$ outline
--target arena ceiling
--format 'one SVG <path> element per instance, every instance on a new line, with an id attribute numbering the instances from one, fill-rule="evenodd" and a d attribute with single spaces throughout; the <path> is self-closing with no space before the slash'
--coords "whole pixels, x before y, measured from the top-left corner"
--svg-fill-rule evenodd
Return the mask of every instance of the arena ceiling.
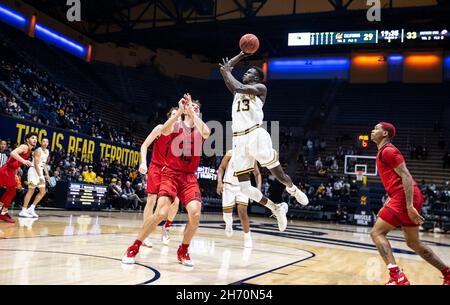
<path id="1" fill-rule="evenodd" d="M 396 26 L 413 26 L 417 27 L 434 26 L 449 26 L 450 5 L 448 0 L 381 0 L 382 8 L 382 22 L 369 22 L 366 18 L 367 0 L 95 0 L 81 0 L 82 13 L 80 22 L 68 22 L 66 16 L 67 9 L 66 0 L 24 0 L 30 5 L 99 42 L 112 42 L 122 46 L 135 43 L 154 49 L 159 48 L 169 48 L 179 50 L 186 54 L 202 54 L 214 59 L 237 52 L 237 41 L 242 34 L 250 32 L 257 34 L 261 41 L 261 49 L 260 56 L 270 56 L 285 55 L 291 51 L 286 48 L 287 32 L 298 31 L 310 31 L 347 30 Z"/>

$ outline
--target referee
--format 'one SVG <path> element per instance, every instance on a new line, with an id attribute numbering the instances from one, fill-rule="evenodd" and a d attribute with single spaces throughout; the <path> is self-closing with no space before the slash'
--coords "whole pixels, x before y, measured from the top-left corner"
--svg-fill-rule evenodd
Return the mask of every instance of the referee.
<path id="1" fill-rule="evenodd" d="M 6 162 L 8 158 L 8 156 L 6 152 L 7 144 L 8 143 L 4 140 L 0 140 L 0 167 L 4 165 Z"/>

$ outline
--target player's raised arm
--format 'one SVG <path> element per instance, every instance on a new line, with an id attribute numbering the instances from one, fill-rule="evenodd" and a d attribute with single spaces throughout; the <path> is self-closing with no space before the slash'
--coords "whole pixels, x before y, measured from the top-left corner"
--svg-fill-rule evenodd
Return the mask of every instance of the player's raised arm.
<path id="1" fill-rule="evenodd" d="M 224 58 L 222 64 L 219 64 L 221 73 L 224 79 L 225 83 L 230 91 L 234 94 L 238 93 L 247 94 L 258 96 L 265 96 L 267 93 L 267 89 L 265 85 L 259 82 L 255 83 L 248 84 L 244 84 L 236 79 L 231 72 L 233 68 L 231 64 L 231 60 L 228 60 L 228 58 Z M 262 78 L 257 80 L 262 81 Z"/>
<path id="2" fill-rule="evenodd" d="M 185 110 L 184 99 L 181 99 L 179 102 L 179 107 L 175 115 L 171 117 L 162 125 L 161 130 L 161 134 L 165 136 L 166 136 L 172 133 L 175 124 L 178 120 L 178 118 L 182 115 Z"/>
<path id="3" fill-rule="evenodd" d="M 23 144 L 22 144 L 11 152 L 11 156 L 15 159 L 28 167 L 31 167 L 32 165 L 31 161 L 26 160 L 21 157 L 20 154 L 25 154 L 29 148 L 27 145 Z"/>
<path id="4" fill-rule="evenodd" d="M 142 174 L 146 174 L 147 172 L 147 153 L 148 149 L 155 139 L 161 135 L 162 127 L 164 125 L 160 124 L 155 127 L 147 137 L 141 146 L 140 152 L 141 158 L 141 163 L 139 168 L 139 172 Z"/>
<path id="5" fill-rule="evenodd" d="M 227 152 L 223 158 L 220 165 L 219 166 L 217 176 L 217 190 L 216 190 L 219 195 L 221 195 L 223 191 L 223 176 L 230 160 L 231 158 L 231 151 L 232 150 L 228 151 Z"/>
<path id="6" fill-rule="evenodd" d="M 192 102 L 192 100 L 190 94 L 185 94 L 183 98 L 186 102 L 187 104 L 186 109 L 186 113 L 193 121 L 194 125 L 199 131 L 202 137 L 205 139 L 209 138 L 211 132 L 208 126 L 202 120 L 198 115 L 196 111 L 199 111 L 199 107 L 195 112 L 193 106 L 195 106 Z"/>

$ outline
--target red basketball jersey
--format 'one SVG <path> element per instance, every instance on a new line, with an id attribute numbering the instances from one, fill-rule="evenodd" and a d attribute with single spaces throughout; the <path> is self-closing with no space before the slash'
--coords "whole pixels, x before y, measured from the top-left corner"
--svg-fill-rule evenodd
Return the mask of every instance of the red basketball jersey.
<path id="1" fill-rule="evenodd" d="M 10 156 L 7 161 L 3 166 L 4 167 L 5 167 L 16 170 L 22 166 L 22 163 L 11 156 Z M 31 153 L 31 149 L 29 149 L 27 153 L 23 154 L 20 154 L 21 157 L 26 160 L 30 157 Z"/>
<path id="2" fill-rule="evenodd" d="M 394 169 L 398 167 L 402 163 L 406 161 L 400 151 L 393 145 L 391 143 L 387 143 L 378 151 L 377 158 L 377 165 L 379 173 L 380 178 L 388 194 L 391 198 L 400 191 L 404 195 L 404 190 L 401 177 L 396 173 Z M 413 179 L 413 185 L 417 186 L 416 182 Z"/>
<path id="3" fill-rule="evenodd" d="M 154 141 L 153 145 L 153 149 L 152 154 L 151 161 L 150 165 L 154 164 L 162 167 L 163 166 L 165 165 L 165 160 L 170 142 L 172 137 L 168 136 L 161 135 Z"/>
<path id="4" fill-rule="evenodd" d="M 169 147 L 167 156 L 165 160 L 165 165 L 170 168 L 179 171 L 187 173 L 196 173 L 202 154 L 202 145 L 204 140 L 199 131 L 195 128 L 190 129 L 182 122 L 175 124 L 174 131 L 169 136 L 171 140 Z"/>

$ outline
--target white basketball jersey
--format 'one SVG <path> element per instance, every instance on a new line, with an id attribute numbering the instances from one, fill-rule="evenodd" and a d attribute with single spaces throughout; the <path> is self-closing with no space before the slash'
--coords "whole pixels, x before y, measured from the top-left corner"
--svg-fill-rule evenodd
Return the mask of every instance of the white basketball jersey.
<path id="1" fill-rule="evenodd" d="M 43 169 L 46 162 L 47 162 L 49 155 L 49 151 L 47 148 L 45 151 L 40 147 L 36 150 L 40 150 L 41 152 L 41 153 L 40 157 L 38 161 L 39 167 L 41 169 Z M 34 166 L 35 158 L 33 154 L 33 158 L 32 162 L 34 168 Z"/>
<path id="2" fill-rule="evenodd" d="M 263 104 L 262 100 L 258 97 L 254 95 L 236 93 L 234 99 L 232 107 L 232 128 L 233 132 L 242 132 L 257 125 L 262 125 L 263 120 L 264 116 L 263 109 Z"/>
<path id="3" fill-rule="evenodd" d="M 223 181 L 226 183 L 228 183 L 235 186 L 239 186 L 239 182 L 238 178 L 234 176 L 234 171 L 235 173 L 233 162 L 234 164 L 234 161 L 233 156 L 232 156 L 229 161 L 225 170 Z"/>

